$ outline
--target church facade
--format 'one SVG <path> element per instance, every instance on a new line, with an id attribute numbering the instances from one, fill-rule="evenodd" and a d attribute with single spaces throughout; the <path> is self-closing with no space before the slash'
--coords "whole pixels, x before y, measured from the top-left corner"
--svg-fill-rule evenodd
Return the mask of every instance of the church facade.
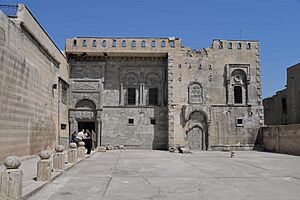
<path id="1" fill-rule="evenodd" d="M 192 150 L 219 150 L 228 146 L 235 149 L 253 149 L 259 128 L 263 125 L 263 109 L 261 95 L 261 71 L 259 42 L 247 40 L 214 40 L 211 47 L 198 50 L 183 46 L 181 39 L 173 37 L 165 38 L 113 37 L 109 38 L 99 37 L 76 37 L 67 39 L 65 52 L 69 66 L 69 118 L 70 132 L 83 129 L 92 129 L 97 132 L 97 145 L 123 145 L 128 148 L 169 150 L 173 151 L 180 146 L 187 146 Z"/>

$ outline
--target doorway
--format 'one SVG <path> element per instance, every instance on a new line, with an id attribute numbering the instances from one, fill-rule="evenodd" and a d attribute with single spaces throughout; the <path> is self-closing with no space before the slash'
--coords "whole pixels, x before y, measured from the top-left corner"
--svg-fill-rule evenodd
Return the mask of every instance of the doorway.
<path id="1" fill-rule="evenodd" d="M 92 131 L 96 132 L 95 127 L 95 122 L 78 122 L 78 131 L 81 131 L 83 128 L 84 130 L 89 129 L 90 131 L 94 130 Z"/>
<path id="2" fill-rule="evenodd" d="M 187 134 L 188 145 L 191 150 L 204 150 L 204 143 L 205 137 L 204 139 L 203 131 L 202 129 L 198 127 L 195 127 L 191 129 Z"/>

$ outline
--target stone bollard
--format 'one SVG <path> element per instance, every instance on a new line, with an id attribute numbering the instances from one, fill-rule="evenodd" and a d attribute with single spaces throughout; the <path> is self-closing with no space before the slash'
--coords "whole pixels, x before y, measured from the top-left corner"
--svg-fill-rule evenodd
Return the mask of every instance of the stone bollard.
<path id="1" fill-rule="evenodd" d="M 4 164 L 6 168 L 7 169 L 2 172 L 1 171 L 0 190 L 0 199 L 7 199 L 12 200 L 21 199 L 22 195 L 22 183 L 23 171 L 17 168 L 21 165 L 21 162 L 19 158 L 15 156 L 10 156 L 5 159 Z"/>
<path id="2" fill-rule="evenodd" d="M 69 144 L 68 159 L 68 163 L 75 163 L 76 165 L 77 161 L 77 147 L 76 143 L 71 143 Z"/>
<path id="3" fill-rule="evenodd" d="M 50 158 L 52 154 L 52 152 L 47 150 L 42 150 L 39 155 L 41 159 L 41 160 L 38 161 L 37 166 L 37 181 L 47 181 L 51 180 L 51 170 L 52 172 L 51 164 L 51 160 Z"/>
<path id="4" fill-rule="evenodd" d="M 64 146 L 60 145 L 57 145 L 55 148 L 55 154 L 53 156 L 53 171 L 64 171 L 65 163 L 65 159 Z"/>
<path id="5" fill-rule="evenodd" d="M 79 147 L 78 148 L 78 158 L 80 159 L 84 159 L 85 157 L 85 143 L 81 141 L 81 142 L 78 143 Z"/>

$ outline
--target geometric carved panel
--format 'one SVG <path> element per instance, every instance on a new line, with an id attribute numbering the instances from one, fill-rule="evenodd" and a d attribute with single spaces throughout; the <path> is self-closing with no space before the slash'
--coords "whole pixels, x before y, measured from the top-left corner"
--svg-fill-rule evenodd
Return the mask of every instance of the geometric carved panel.
<path id="1" fill-rule="evenodd" d="M 203 96 L 202 88 L 200 84 L 200 83 L 195 82 L 190 84 L 188 89 L 189 95 L 189 103 L 202 103 L 203 99 L 203 98 L 202 94 Z"/>

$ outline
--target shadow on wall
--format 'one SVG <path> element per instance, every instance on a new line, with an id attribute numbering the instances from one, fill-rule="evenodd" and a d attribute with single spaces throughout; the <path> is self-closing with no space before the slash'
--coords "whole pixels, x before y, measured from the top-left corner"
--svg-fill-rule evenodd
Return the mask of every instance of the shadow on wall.
<path id="1" fill-rule="evenodd" d="M 154 126 L 154 136 L 153 140 L 152 145 L 153 150 L 168 150 L 168 121 L 167 108 L 165 107 L 154 107 L 154 116 L 153 120 L 151 117 L 150 121 L 150 125 L 153 126 Z"/>

